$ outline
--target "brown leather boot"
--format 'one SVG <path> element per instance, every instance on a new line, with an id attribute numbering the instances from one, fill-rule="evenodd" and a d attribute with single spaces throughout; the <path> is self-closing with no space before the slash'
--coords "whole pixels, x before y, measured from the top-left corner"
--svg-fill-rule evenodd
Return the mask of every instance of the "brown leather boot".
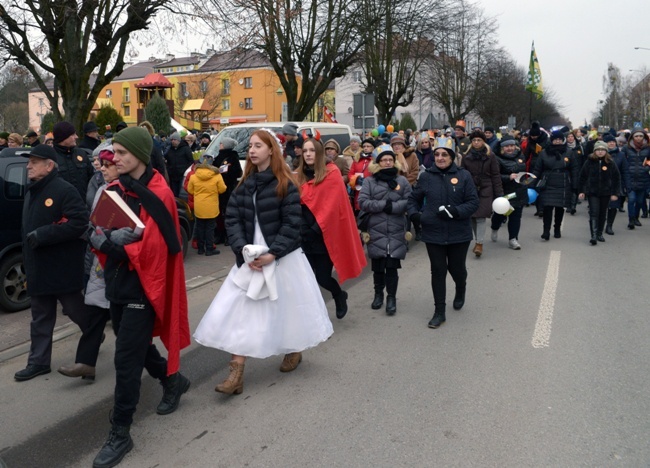
<path id="1" fill-rule="evenodd" d="M 95 381 L 95 367 L 80 363 L 76 363 L 70 366 L 61 366 L 58 370 L 59 373 L 66 376 L 75 378 L 80 377 L 85 380 Z"/>
<path id="2" fill-rule="evenodd" d="M 226 394 L 241 394 L 243 391 L 243 381 L 244 363 L 239 363 L 234 360 L 230 362 L 230 373 L 225 381 L 215 387 L 215 391 Z"/>
<path id="3" fill-rule="evenodd" d="M 302 359 L 302 352 L 297 352 L 295 353 L 290 353 L 285 355 L 280 368 L 280 372 L 290 372 L 296 369 L 300 363 Z"/>
<path id="4" fill-rule="evenodd" d="M 476 257 L 481 257 L 481 256 L 483 252 L 483 245 L 478 243 L 476 243 L 474 248 L 473 251 Z"/>

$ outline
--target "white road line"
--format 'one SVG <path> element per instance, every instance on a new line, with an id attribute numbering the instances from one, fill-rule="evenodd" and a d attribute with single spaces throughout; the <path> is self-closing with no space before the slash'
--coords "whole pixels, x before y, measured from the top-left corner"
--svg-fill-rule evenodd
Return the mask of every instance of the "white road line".
<path id="1" fill-rule="evenodd" d="M 537 320 L 531 343 L 534 348 L 541 348 L 548 347 L 550 338 L 555 299 L 558 279 L 561 251 L 551 251 L 550 254 L 545 283 L 539 307 Z"/>

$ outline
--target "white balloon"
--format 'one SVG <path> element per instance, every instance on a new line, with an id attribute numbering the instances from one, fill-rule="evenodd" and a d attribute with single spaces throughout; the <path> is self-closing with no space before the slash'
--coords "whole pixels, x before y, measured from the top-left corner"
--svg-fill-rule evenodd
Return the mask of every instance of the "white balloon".
<path id="1" fill-rule="evenodd" d="M 499 197 L 494 200 L 492 206 L 493 211 L 499 214 L 504 215 L 509 212 L 512 208 L 508 200 L 503 197 Z"/>

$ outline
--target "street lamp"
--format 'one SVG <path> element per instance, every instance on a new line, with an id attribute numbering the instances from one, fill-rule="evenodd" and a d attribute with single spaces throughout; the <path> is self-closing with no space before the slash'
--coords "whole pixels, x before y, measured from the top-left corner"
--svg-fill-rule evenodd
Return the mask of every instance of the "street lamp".
<path id="1" fill-rule="evenodd" d="M 650 50 L 650 48 L 642 47 L 634 47 L 635 50 Z"/>

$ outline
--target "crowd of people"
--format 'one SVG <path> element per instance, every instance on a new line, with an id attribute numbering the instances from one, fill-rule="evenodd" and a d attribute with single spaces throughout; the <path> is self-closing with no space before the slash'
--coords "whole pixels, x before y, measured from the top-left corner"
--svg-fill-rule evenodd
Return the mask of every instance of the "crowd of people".
<path id="1" fill-rule="evenodd" d="M 627 196 L 628 229 L 635 229 L 648 214 L 647 200 L 650 189 L 650 139 L 644 129 L 617 132 L 556 128 L 548 132 L 535 122 L 527 132 L 498 133 L 491 127 L 466 130 L 462 124 L 440 130 L 354 136 L 343 150 L 336 140 L 320 141 L 318 135 L 298 134 L 294 124 L 286 124 L 279 135 L 265 128 L 252 133 L 244 171 L 234 150 L 239 142 L 223 137 L 217 157 L 194 157 L 194 150 L 209 146 L 212 136 L 173 133 L 162 143 L 147 121 L 134 128 L 120 125 L 107 141 L 100 141 L 94 121 L 83 126 L 84 136 L 79 142 L 73 125 L 59 121 L 44 145 L 28 132 L 28 184 L 23 219 L 23 243 L 28 290 L 32 299 L 31 346 L 26 367 L 14 375 L 19 382 L 49 373 L 57 302 L 82 331 L 74 363 L 57 369 L 64 376 L 94 380 L 97 357 L 109 320 L 115 334 L 115 393 L 109 436 L 94 462 L 95 467 L 116 466 L 134 445 L 129 432 L 139 399 L 142 369 L 161 382 L 164 394 L 156 410 L 161 416 L 175 412 L 191 381 L 180 372 L 180 351 L 191 343 L 179 223 L 174 198 L 185 191 L 196 218 L 195 235 L 198 254 L 217 255 L 217 243 L 230 246 L 236 261 L 193 335 L 200 344 L 230 353 L 229 375 L 214 390 L 227 394 L 243 393 L 245 359 L 284 355 L 279 371 L 291 372 L 301 364 L 303 351 L 327 340 L 334 332 L 319 286 L 331 293 L 337 319 L 343 319 L 349 311 L 345 281 L 360 276 L 370 258 L 374 295 L 369 307 L 393 317 L 397 312 L 398 271 L 407 257 L 411 241 L 424 242 L 429 259 L 434 310 L 428 326 L 434 330 L 446 322 L 446 277 L 449 272 L 455 285 L 452 307 L 458 311 L 465 305 L 468 282 L 466 259 L 472 240 L 474 257 L 482 258 L 489 219 L 491 240 L 497 242 L 500 228 L 507 223 L 509 249 L 522 250 L 519 236 L 524 206 L 532 206 L 543 223 L 541 239 L 561 238 L 565 211 L 575 215 L 578 203 L 588 202 L 590 245 L 605 242 L 603 234 L 614 235 L 613 223 Z M 111 229 L 93 224 L 93 213 L 105 192 L 115 192 L 141 220 L 145 229 L 125 227 Z M 493 213 L 493 202 L 503 196 L 510 202 L 509 212 Z M 0 144 L 24 145 L 21 135 L 0 134 Z M 152 342 L 159 335 L 168 353 L 165 359 Z"/>

